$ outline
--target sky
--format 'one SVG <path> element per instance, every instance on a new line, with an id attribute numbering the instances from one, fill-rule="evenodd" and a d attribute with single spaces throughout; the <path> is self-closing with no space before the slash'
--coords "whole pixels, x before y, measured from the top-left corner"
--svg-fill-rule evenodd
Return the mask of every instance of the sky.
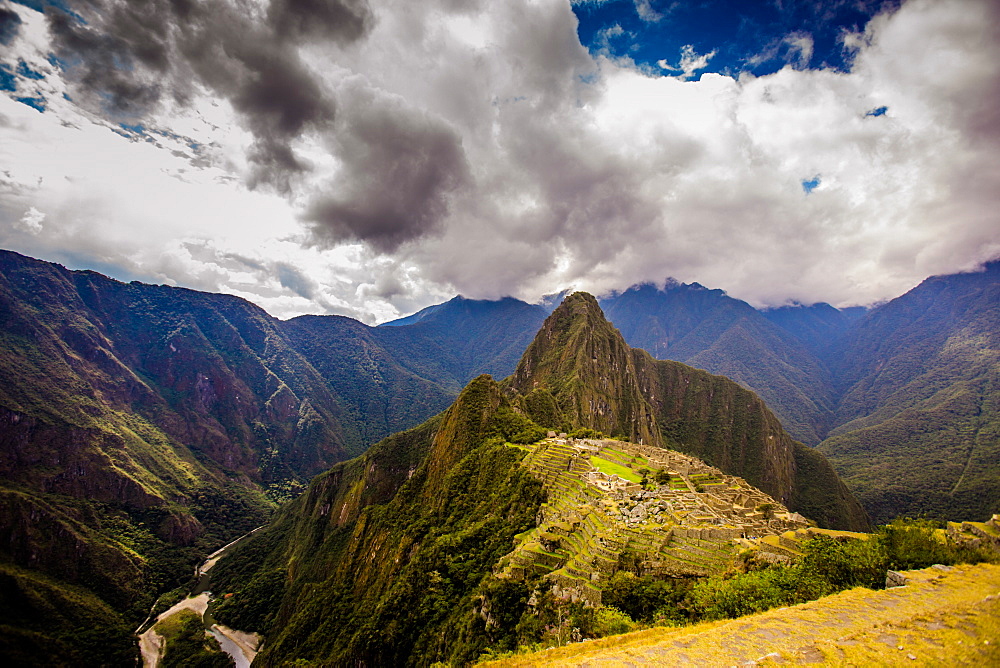
<path id="1" fill-rule="evenodd" d="M 992 0 L 688 0 L 57 0 L 0 0 L 0 247 L 117 278 L 236 294 L 283 318 L 306 313 L 344 314 L 374 325 L 453 297 L 537 299 L 569 288 L 604 293 L 640 282 L 695 281 L 761 307 L 794 303 L 869 304 L 898 296 L 930 275 L 969 271 L 1000 255 L 1000 6 Z"/>

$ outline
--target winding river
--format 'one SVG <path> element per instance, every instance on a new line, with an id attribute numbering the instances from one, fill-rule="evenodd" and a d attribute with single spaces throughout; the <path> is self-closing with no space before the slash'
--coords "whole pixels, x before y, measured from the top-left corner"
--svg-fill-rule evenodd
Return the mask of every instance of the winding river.
<path id="1" fill-rule="evenodd" d="M 263 527 L 259 527 L 215 551 L 195 571 L 197 583 L 191 595 L 157 616 L 156 621 L 143 633 L 139 635 L 139 642 L 144 668 L 157 668 L 164 650 L 164 638 L 154 631 L 155 623 L 172 615 L 183 609 L 190 609 L 202 616 L 208 630 L 218 641 L 221 647 L 233 660 L 236 668 L 248 668 L 255 657 L 262 638 L 257 634 L 235 630 L 216 623 L 207 612 L 208 604 L 211 599 L 209 571 L 228 550 Z"/>

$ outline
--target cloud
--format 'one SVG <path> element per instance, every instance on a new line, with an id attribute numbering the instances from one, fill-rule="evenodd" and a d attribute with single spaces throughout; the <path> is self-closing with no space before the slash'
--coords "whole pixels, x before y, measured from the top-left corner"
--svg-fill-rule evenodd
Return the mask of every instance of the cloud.
<path id="1" fill-rule="evenodd" d="M 635 8 L 638 15 L 643 22 L 658 22 L 663 18 L 663 14 L 653 9 L 651 0 L 634 0 Z"/>
<path id="2" fill-rule="evenodd" d="M 342 157 L 341 168 L 323 191 L 314 198 L 306 214 L 318 238 L 333 242 L 362 240 L 381 252 L 393 252 L 403 243 L 433 233 L 448 215 L 450 195 L 469 181 L 469 173 L 459 136 L 447 123 L 422 110 L 411 107 L 401 98 L 387 95 L 354 77 L 345 84 L 345 103 L 335 134 L 336 154 Z"/>
<path id="3" fill-rule="evenodd" d="M 38 234 L 43 230 L 42 223 L 45 219 L 45 214 L 32 207 L 30 207 L 16 224 L 22 230 L 34 234 Z"/>
<path id="4" fill-rule="evenodd" d="M 51 6 L 46 9 L 54 49 L 71 81 L 75 100 L 116 121 L 139 122 L 172 105 L 189 105 L 202 87 L 229 102 L 253 137 L 247 156 L 251 168 L 247 178 L 251 186 L 266 184 L 289 194 L 297 177 L 310 167 L 297 153 L 295 143 L 305 133 L 322 131 L 335 115 L 336 104 L 319 76 L 301 59 L 300 45 L 315 39 L 344 45 L 363 37 L 373 20 L 369 6 L 358 0 L 274 0 L 263 15 L 250 4 L 213 0 L 198 3 L 157 0 L 140 4 L 119 0 L 89 0 L 72 4 L 74 15 Z"/>
<path id="5" fill-rule="evenodd" d="M 788 47 L 786 58 L 787 61 L 800 69 L 808 68 L 813 55 L 814 47 L 814 41 L 812 36 L 807 33 L 801 32 L 797 32 L 785 36 L 783 41 Z"/>
<path id="6" fill-rule="evenodd" d="M 911 0 L 844 40 L 855 50 L 851 71 L 812 69 L 809 35 L 790 36 L 780 47 L 791 65 L 765 77 L 697 74 L 713 56 L 686 49 L 667 77 L 639 69 L 629 61 L 591 55 L 579 42 L 571 6 L 560 2 L 455 3 L 449 0 L 357 2 L 149 2 L 143 14 L 130 3 L 95 0 L 84 24 L 50 11 L 51 35 L 31 9 L 14 6 L 23 22 L 10 48 L 45 78 L 31 84 L 50 104 L 44 115 L 0 96 L 0 244 L 57 261 L 69 252 L 132 276 L 245 296 L 283 317 L 305 312 L 344 313 L 373 323 L 452 296 L 537 298 L 569 286 L 599 292 L 668 276 L 721 288 L 759 305 L 793 300 L 865 303 L 899 294 L 929 274 L 962 270 L 1000 254 L 995 220 L 1000 188 L 995 156 L 1000 154 L 1000 22 L 994 2 L 966 0 Z M 43 234 L 31 234 L 24 215 L 32 209 L 45 213 Z M 45 61 L 51 49 L 65 62 L 62 71 Z M 127 132 L 117 125 L 126 117 L 143 132 Z M 475 35 L 455 36 L 466 25 L 476 25 Z"/>
<path id="7" fill-rule="evenodd" d="M 11 9 L 4 7 L 0 7 L 0 44 L 9 45 L 17 36 L 20 31 L 21 20 L 19 15 Z"/>
<path id="8" fill-rule="evenodd" d="M 709 62 L 717 52 L 714 50 L 706 54 L 697 54 L 692 45 L 689 44 L 682 47 L 681 52 L 681 58 L 678 66 L 672 66 L 664 59 L 657 62 L 662 69 L 680 72 L 680 78 L 686 80 L 692 78 L 695 72 L 707 67 Z"/>

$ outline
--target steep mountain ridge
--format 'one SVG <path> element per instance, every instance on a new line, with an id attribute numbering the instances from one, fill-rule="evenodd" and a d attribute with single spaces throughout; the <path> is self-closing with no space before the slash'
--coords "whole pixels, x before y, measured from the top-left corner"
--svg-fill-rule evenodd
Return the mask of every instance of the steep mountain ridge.
<path id="1" fill-rule="evenodd" d="M 530 602 L 542 580 L 521 556 L 501 561 L 543 517 L 559 522 L 540 510 L 547 498 L 537 477 L 521 461 L 529 451 L 542 458 L 539 448 L 511 446 L 508 440 L 540 428 L 599 427 L 653 445 L 675 444 L 716 454 L 721 469 L 737 468 L 774 486 L 795 502 L 798 488 L 806 487 L 829 503 L 827 521 L 853 526 L 865 524 L 864 514 L 841 485 L 823 491 L 796 477 L 795 445 L 760 400 L 731 381 L 673 362 L 656 362 L 646 352 L 630 349 L 589 294 L 571 294 L 546 320 L 509 379 L 500 384 L 485 375 L 474 379 L 444 413 L 416 428 L 385 439 L 357 459 L 339 464 L 314 480 L 307 492 L 283 508 L 271 525 L 240 545 L 215 568 L 216 588 L 225 594 L 215 617 L 232 626 L 265 633 L 267 639 L 256 661 L 265 666 L 300 660 L 329 664 L 422 665 L 438 661 L 461 663 L 474 659 L 487 646 L 511 649 L 534 618 Z M 544 574 L 565 557 L 528 545 L 525 550 L 541 559 Z M 583 481 L 559 480 L 557 489 L 571 489 Z M 567 564 L 565 578 L 580 578 Z M 741 496 L 767 498 L 751 490 Z M 760 460 L 770 455 L 780 459 L 773 463 Z M 535 466 L 547 471 L 548 458 Z"/>
<path id="2" fill-rule="evenodd" d="M 552 396 L 565 422 L 623 436 L 628 440 L 674 449 L 694 455 L 729 474 L 739 476 L 798 511 L 824 523 L 845 528 L 863 528 L 868 525 L 864 513 L 822 456 L 791 440 L 776 417 L 757 396 L 728 379 L 668 360 L 654 360 L 646 351 L 629 348 L 620 333 L 605 318 L 596 299 L 584 293 L 571 294 L 547 320 L 509 381 L 511 389 L 526 396 L 525 410 L 537 423 L 546 424 L 546 411 L 535 408 L 546 392 Z M 811 471 L 809 476 L 796 474 L 800 464 Z"/>
<path id="3" fill-rule="evenodd" d="M 629 345 L 646 350 L 655 358 L 674 360 L 732 379 L 761 396 L 793 437 L 809 444 L 819 443 L 833 417 L 834 401 L 830 390 L 831 380 L 828 369 L 802 341 L 745 302 L 730 297 L 721 290 L 710 290 L 698 284 L 683 284 L 670 280 L 662 288 L 651 284 L 642 284 L 602 297 L 599 301 L 609 320 L 619 328 Z"/>
<path id="4" fill-rule="evenodd" d="M 383 440 L 358 459 L 338 465 L 315 480 L 307 493 L 285 507 L 269 527 L 219 563 L 216 574 L 221 590 L 235 593 L 215 614 L 239 627 L 266 630 L 270 633 L 257 661 L 262 665 L 281 665 L 292 658 L 338 664 L 359 662 L 369 665 L 409 665 L 437 660 L 468 661 L 499 635 L 512 633 L 513 627 L 491 629 L 479 615 L 470 614 L 477 602 L 502 590 L 517 595 L 504 604 L 519 615 L 527 596 L 490 577 L 492 567 L 509 549 L 514 536 L 532 525 L 542 499 L 539 483 L 519 464 L 519 452 L 490 437 L 502 408 L 508 405 L 495 381 L 484 375 L 472 381 L 447 411 L 421 426 Z M 502 615 L 500 597 L 492 613 Z M 274 610 L 259 603 L 272 600 Z"/>

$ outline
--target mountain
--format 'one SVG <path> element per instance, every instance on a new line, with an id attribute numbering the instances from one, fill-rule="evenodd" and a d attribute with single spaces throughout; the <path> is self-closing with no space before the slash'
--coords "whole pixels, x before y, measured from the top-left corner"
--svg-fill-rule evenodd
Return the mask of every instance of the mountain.
<path id="1" fill-rule="evenodd" d="M 794 506 L 822 513 L 820 519 L 843 526 L 867 526 L 864 514 L 819 454 L 804 459 L 819 475 L 805 476 L 798 449 L 760 399 L 729 380 L 673 362 L 653 360 L 646 352 L 629 348 L 589 294 L 571 294 L 545 321 L 510 378 L 500 384 L 486 375 L 475 378 L 444 413 L 413 429 L 386 438 L 357 459 L 342 463 L 315 479 L 305 494 L 285 506 L 267 528 L 241 544 L 215 568 L 213 587 L 226 595 L 214 614 L 230 626 L 264 632 L 268 639 L 254 662 L 266 666 L 302 661 L 333 665 L 423 665 L 435 662 L 468 663 L 487 646 L 513 647 L 532 623 L 535 594 L 548 573 L 566 558 L 555 551 L 583 520 L 560 519 L 559 507 L 595 518 L 600 502 L 569 501 L 582 482 L 549 478 L 580 463 L 572 454 L 567 468 L 557 443 L 547 446 L 555 456 L 538 461 L 534 476 L 524 461 L 541 455 L 541 446 L 516 446 L 507 441 L 539 428 L 598 428 L 650 446 L 669 445 L 714 459 L 720 471 L 760 481 Z M 616 553 L 609 538 L 601 540 L 600 554 L 621 554 L 609 567 L 616 571 L 631 559 L 648 560 L 661 548 L 636 546 Z M 573 590 L 593 589 L 592 582 L 603 582 L 598 571 L 583 581 L 567 563 L 561 583 L 578 581 Z M 539 545 L 523 543 L 542 519 L 554 525 L 539 536 Z M 703 475 L 705 485 L 746 485 L 735 477 L 728 483 Z M 611 457 L 628 456 L 606 446 L 599 447 Z M 705 545 L 683 549 L 707 555 Z M 516 545 L 525 561 L 508 556 Z"/>
<path id="2" fill-rule="evenodd" d="M 407 318 L 382 324 L 373 331 L 384 345 L 394 350 L 401 357 L 415 357 L 414 352 L 422 346 L 433 345 L 437 348 L 422 355 L 425 375 L 439 377 L 446 386 L 453 387 L 456 394 L 471 379 L 483 373 L 504 377 L 511 373 L 524 349 L 551 310 L 543 306 L 530 304 L 508 297 L 498 300 L 472 300 L 458 296 L 445 303 L 429 307 Z M 440 371 L 425 367 L 431 360 L 440 365 Z"/>
<path id="3" fill-rule="evenodd" d="M 853 326 L 867 314 L 868 309 L 864 307 L 852 307 L 837 309 L 826 303 L 818 303 L 810 305 L 795 304 L 761 310 L 762 315 L 771 322 L 777 325 L 799 340 L 816 358 L 823 358 L 828 354 L 831 344 L 841 338 L 850 331 Z"/>
<path id="4" fill-rule="evenodd" d="M 508 374 L 546 312 L 525 304 L 454 300 L 436 317 L 409 327 L 373 328 L 348 318 L 313 315 L 282 322 L 240 298 L 135 282 L 126 284 L 89 271 L 76 271 L 0 250 L 0 565 L 0 622 L 9 645 L 0 644 L 0 654 L 33 663 L 83 626 L 96 628 L 94 641 L 133 652 L 128 629 L 141 621 L 157 593 L 183 582 L 195 561 L 233 537 L 262 523 L 274 506 L 264 493 L 278 499 L 334 463 L 362 453 L 373 441 L 420 423 L 449 405 L 462 386 L 481 371 Z M 60 651 L 65 663 L 86 662 L 73 642 Z M 68 615 L 51 615 L 44 600 L 61 600 Z"/>
<path id="5" fill-rule="evenodd" d="M 609 320 L 619 328 L 629 345 L 644 349 L 656 358 L 674 360 L 730 378 L 761 396 L 793 437 L 810 445 L 818 443 L 825 434 L 833 417 L 835 403 L 831 392 L 832 380 L 827 368 L 798 336 L 775 323 L 745 302 L 730 297 L 720 290 L 710 290 L 698 284 L 683 284 L 669 280 L 663 288 L 645 283 L 604 297 L 599 301 Z"/>
<path id="6" fill-rule="evenodd" d="M 5 655 L 88 662 L 76 643 L 68 644 L 64 655 L 52 651 L 84 625 L 94 643 L 134 648 L 129 629 L 143 619 L 156 593 L 185 581 L 191 561 L 264 521 L 273 505 L 261 492 L 269 484 L 304 479 L 359 451 L 348 448 L 338 403 L 316 371 L 290 346 L 272 317 L 241 299 L 161 286 L 121 283 L 92 272 L 76 272 L 4 251 L 0 256 L 0 575 L 4 582 L 0 610 Z M 67 615 L 51 615 L 51 606 L 67 611 Z"/>
<path id="7" fill-rule="evenodd" d="M 391 337 L 380 336 L 380 331 L 345 316 L 298 316 L 279 325 L 291 345 L 305 357 L 322 377 L 332 393 L 337 396 L 345 414 L 342 419 L 355 432 L 358 451 L 394 432 L 412 427 L 447 407 L 457 394 L 455 373 L 441 362 L 447 355 L 440 345 L 412 336 L 408 352 Z"/>
<path id="8" fill-rule="evenodd" d="M 448 406 L 467 382 L 483 373 L 504 377 L 512 372 L 523 350 L 548 313 L 545 309 L 510 298 L 497 301 L 472 300 L 456 297 L 448 302 L 430 307 L 410 317 L 375 327 L 341 316 L 301 316 L 279 324 L 292 347 L 304 355 L 323 377 L 344 408 L 344 420 L 358 436 L 357 446 L 363 448 L 391 434 L 417 425 Z"/>
<path id="9" fill-rule="evenodd" d="M 669 448 L 694 455 L 729 474 L 739 476 L 794 509 L 824 524 L 846 528 L 864 528 L 868 524 L 865 515 L 822 456 L 813 450 L 793 441 L 767 406 L 756 395 L 730 380 L 670 360 L 655 360 L 645 351 L 628 347 L 622 335 L 605 318 L 596 300 L 583 292 L 570 295 L 546 321 L 511 378 L 511 388 L 525 396 L 527 415 L 540 424 L 551 424 L 547 406 L 555 404 L 565 424 L 589 427 L 609 434 L 621 434 L 629 440 Z M 799 468 L 810 470 L 809 476 L 797 474 Z"/>
<path id="10" fill-rule="evenodd" d="M 871 311 L 831 349 L 828 360 L 838 382 L 839 402 L 835 427 L 819 447 L 829 457 L 875 518 L 882 520 L 901 514 L 927 513 L 948 518 L 988 517 L 1000 510 L 1000 262 L 992 262 L 981 272 L 931 277 L 907 293 Z"/>
<path id="11" fill-rule="evenodd" d="M 267 641 L 255 662 L 268 667 L 297 659 L 329 664 L 404 665 L 447 657 L 468 661 L 476 657 L 489 631 L 481 619 L 468 613 L 477 597 L 491 596 L 494 616 L 519 615 L 527 596 L 517 587 L 488 579 L 494 565 L 509 550 L 514 536 L 532 526 L 542 500 L 541 484 L 519 465 L 519 451 L 489 437 L 496 427 L 498 414 L 511 408 L 496 382 L 485 375 L 472 381 L 447 411 L 417 428 L 386 438 L 358 459 L 341 464 L 315 479 L 306 493 L 283 508 L 272 524 L 221 561 L 213 574 L 216 590 L 234 593 L 216 612 L 224 623 L 244 629 L 267 631 Z"/>

